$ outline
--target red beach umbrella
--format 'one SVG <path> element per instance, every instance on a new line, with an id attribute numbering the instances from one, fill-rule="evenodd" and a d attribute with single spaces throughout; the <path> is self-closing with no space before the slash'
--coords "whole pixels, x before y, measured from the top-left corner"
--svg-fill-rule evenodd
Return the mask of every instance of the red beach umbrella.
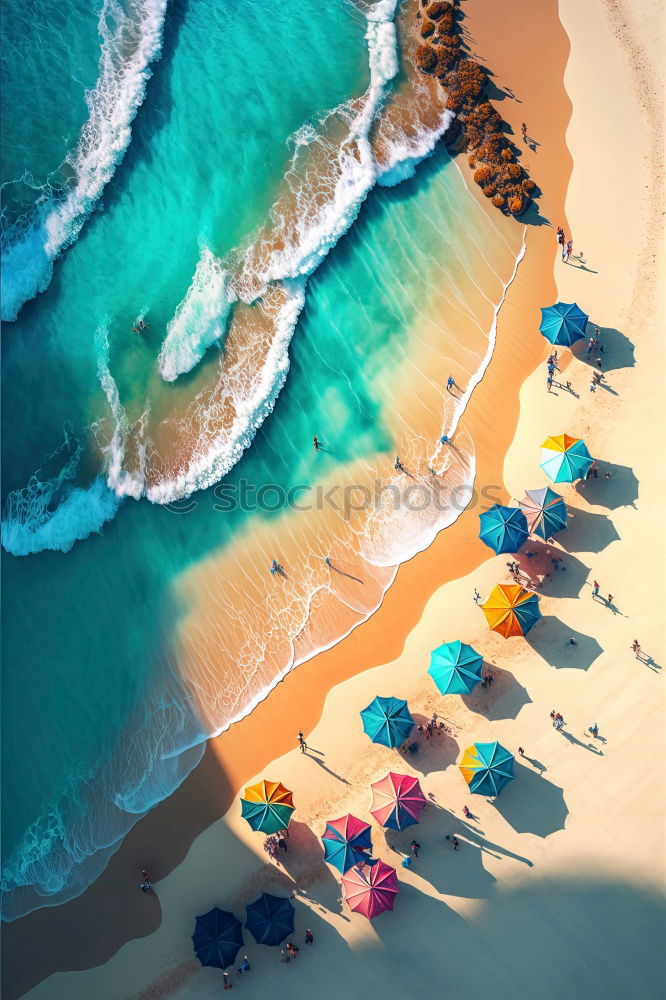
<path id="1" fill-rule="evenodd" d="M 419 822 L 419 816 L 427 802 L 422 792 L 418 779 L 413 776 L 389 772 L 385 777 L 371 785 L 373 796 L 370 812 L 383 827 L 400 830 Z"/>
<path id="2" fill-rule="evenodd" d="M 370 919 L 385 911 L 393 909 L 395 898 L 399 891 L 396 870 L 381 860 L 362 863 L 351 868 L 342 878 L 343 896 L 352 911 L 359 912 Z"/>

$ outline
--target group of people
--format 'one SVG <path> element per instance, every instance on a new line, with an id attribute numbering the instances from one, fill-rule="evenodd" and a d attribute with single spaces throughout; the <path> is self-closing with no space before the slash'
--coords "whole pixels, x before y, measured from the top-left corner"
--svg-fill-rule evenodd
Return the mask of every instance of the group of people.
<path id="1" fill-rule="evenodd" d="M 561 226 L 558 226 L 557 231 L 557 242 L 561 249 L 562 262 L 568 262 L 573 252 L 573 243 L 572 239 L 567 240 L 564 230 Z"/>
<path id="2" fill-rule="evenodd" d="M 279 865 L 278 854 L 280 848 L 286 852 L 289 850 L 286 840 L 289 834 L 287 830 L 283 829 L 265 839 L 264 844 L 264 849 L 271 859 Z"/>
<path id="3" fill-rule="evenodd" d="M 564 721 L 563 717 L 561 713 L 554 710 L 552 710 L 550 714 L 550 719 L 551 717 L 553 727 L 557 730 L 561 730 L 564 725 Z"/>

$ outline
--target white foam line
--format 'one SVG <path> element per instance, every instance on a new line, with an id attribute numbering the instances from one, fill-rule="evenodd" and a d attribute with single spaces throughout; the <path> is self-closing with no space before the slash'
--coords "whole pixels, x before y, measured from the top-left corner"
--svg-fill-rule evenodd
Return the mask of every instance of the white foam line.
<path id="1" fill-rule="evenodd" d="M 523 229 L 523 239 L 521 249 L 515 260 L 513 271 L 505 286 L 501 299 L 495 307 L 493 319 L 489 333 L 489 341 L 487 350 L 483 360 L 475 376 L 473 376 L 457 405 L 449 430 L 443 430 L 450 438 L 454 435 L 474 389 L 483 378 L 493 355 L 496 343 L 498 317 L 507 293 L 517 274 L 519 266 L 525 255 L 526 249 L 526 236 L 527 228 L 526 225 Z M 432 465 L 444 446 L 440 444 L 431 458 Z"/>

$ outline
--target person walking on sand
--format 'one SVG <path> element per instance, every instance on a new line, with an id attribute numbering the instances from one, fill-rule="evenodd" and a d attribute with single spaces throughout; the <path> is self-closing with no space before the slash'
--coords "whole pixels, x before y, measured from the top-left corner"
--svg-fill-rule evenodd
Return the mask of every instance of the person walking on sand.
<path id="1" fill-rule="evenodd" d="M 527 143 L 527 126 L 525 122 L 524 121 L 521 125 L 521 131 L 524 144 L 525 143 Z"/>
<path id="2" fill-rule="evenodd" d="M 298 731 L 298 740 L 300 749 L 302 753 L 305 753 L 307 749 L 307 745 L 302 731 Z"/>
<path id="3" fill-rule="evenodd" d="M 400 460 L 399 456 L 396 456 L 394 464 L 394 469 L 403 473 L 406 471 L 403 464 Z"/>
<path id="4" fill-rule="evenodd" d="M 613 595 L 609 593 L 607 599 L 607 604 L 608 606 L 612 606 L 613 600 Z"/>
<path id="5" fill-rule="evenodd" d="M 593 582 L 592 595 L 593 599 L 596 599 L 599 595 L 600 590 L 600 586 L 598 582 L 595 579 Z"/>
<path id="6" fill-rule="evenodd" d="M 313 935 L 310 929 L 307 929 L 305 935 L 305 943 L 308 944 L 312 944 L 314 940 Z"/>
<path id="7" fill-rule="evenodd" d="M 452 375 L 449 375 L 447 381 L 447 390 L 449 393 L 453 389 L 455 385 L 455 381 Z"/>
<path id="8" fill-rule="evenodd" d="M 243 960 L 240 966 L 237 971 L 237 975 L 238 974 L 246 973 L 250 971 L 250 964 L 247 955 L 244 955 Z"/>
<path id="9" fill-rule="evenodd" d="M 640 657 L 641 647 L 637 639 L 632 642 L 631 648 L 637 657 Z"/>
<path id="10" fill-rule="evenodd" d="M 589 391 L 593 393 L 597 392 L 596 391 L 596 383 L 594 380 L 590 382 L 589 387 Z"/>
<path id="11" fill-rule="evenodd" d="M 225 990 L 233 988 L 233 983 L 231 982 L 229 973 L 223 970 L 222 973 L 223 985 Z"/>
<path id="12" fill-rule="evenodd" d="M 568 262 L 572 254 L 573 250 L 573 242 L 570 238 L 566 245 L 566 262 Z"/>
<path id="13" fill-rule="evenodd" d="M 520 745 L 518 748 L 518 752 L 520 756 L 524 757 L 525 755 L 524 747 L 523 749 Z"/>
<path id="14" fill-rule="evenodd" d="M 553 384 L 553 379 L 552 375 L 548 375 L 547 382 L 547 386 L 548 392 L 551 392 Z"/>
<path id="15" fill-rule="evenodd" d="M 414 840 L 411 841 L 410 847 L 415 859 L 419 859 L 420 844 Z"/>
<path id="16" fill-rule="evenodd" d="M 594 724 L 589 727 L 589 731 L 591 735 L 595 738 L 597 738 L 599 730 L 598 723 L 595 722 Z"/>
<path id="17" fill-rule="evenodd" d="M 477 589 L 474 590 L 474 595 L 473 599 L 475 603 L 476 605 L 477 603 L 477 606 L 481 599 L 481 595 Z"/>
<path id="18" fill-rule="evenodd" d="M 145 893 L 150 892 L 152 888 L 152 884 L 146 869 L 142 869 L 142 881 L 140 885 L 141 890 Z"/>

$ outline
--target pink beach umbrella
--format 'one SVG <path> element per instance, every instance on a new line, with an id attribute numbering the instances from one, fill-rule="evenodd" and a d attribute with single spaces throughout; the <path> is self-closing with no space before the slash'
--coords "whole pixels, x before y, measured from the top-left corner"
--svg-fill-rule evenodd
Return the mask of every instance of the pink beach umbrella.
<path id="1" fill-rule="evenodd" d="M 427 803 L 417 778 L 408 775 L 389 772 L 384 778 L 372 784 L 372 804 L 370 812 L 382 826 L 396 830 L 402 830 L 411 825 L 418 823 L 420 814 Z"/>
<path id="2" fill-rule="evenodd" d="M 395 869 L 380 860 L 355 865 L 342 878 L 343 896 L 352 911 L 359 912 L 370 919 L 385 911 L 393 909 L 395 898 L 399 891 Z"/>

